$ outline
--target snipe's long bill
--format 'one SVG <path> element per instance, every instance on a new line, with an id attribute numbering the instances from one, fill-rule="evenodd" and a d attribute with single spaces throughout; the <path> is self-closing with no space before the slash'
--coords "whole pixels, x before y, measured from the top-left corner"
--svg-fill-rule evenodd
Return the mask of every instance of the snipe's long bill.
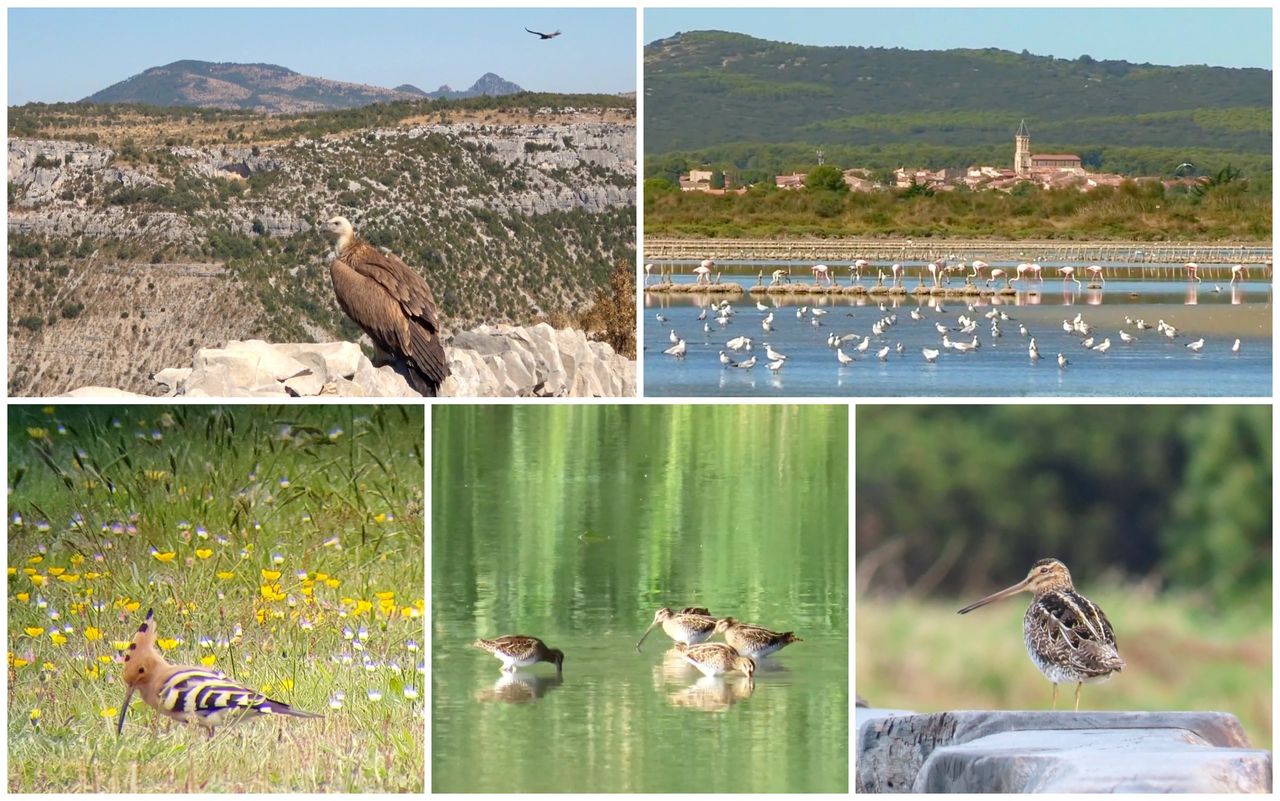
<path id="1" fill-rule="evenodd" d="M 661 625 L 664 632 L 675 642 L 689 645 L 703 643 L 715 633 L 716 619 L 711 617 L 708 609 L 700 607 L 685 607 L 679 612 L 674 612 L 669 608 L 663 607 L 655 613 L 653 620 L 636 645 L 637 652 L 649 634 L 656 626 Z"/>
<path id="2" fill-rule="evenodd" d="M 1053 683 L 1053 706 L 1055 710 L 1058 683 L 1076 682 L 1075 708 L 1078 712 L 1082 683 L 1097 683 L 1109 679 L 1112 673 L 1121 671 L 1125 664 L 1119 655 L 1112 626 L 1100 607 L 1075 591 L 1067 566 L 1057 559 L 1042 559 L 1034 564 L 1024 580 L 961 609 L 958 613 L 964 614 L 991 603 L 1025 591 L 1033 593 L 1033 598 L 1023 621 L 1024 641 L 1031 659 L 1043 675 Z"/>

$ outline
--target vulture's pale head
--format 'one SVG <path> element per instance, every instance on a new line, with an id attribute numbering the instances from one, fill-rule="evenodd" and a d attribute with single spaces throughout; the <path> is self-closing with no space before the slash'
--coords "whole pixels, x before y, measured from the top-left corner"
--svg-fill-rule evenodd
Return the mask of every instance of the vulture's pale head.
<path id="1" fill-rule="evenodd" d="M 335 238 L 335 257 L 349 244 L 354 235 L 354 229 L 349 220 L 342 216 L 335 216 L 320 226 L 324 233 Z"/>

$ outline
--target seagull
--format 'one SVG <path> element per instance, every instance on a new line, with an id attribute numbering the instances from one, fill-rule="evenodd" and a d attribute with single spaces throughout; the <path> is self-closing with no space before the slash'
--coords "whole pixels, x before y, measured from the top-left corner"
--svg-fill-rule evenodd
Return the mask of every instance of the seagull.
<path id="1" fill-rule="evenodd" d="M 1234 342 L 1230 352 L 1234 353 L 1240 353 L 1241 341 L 1238 337 Z"/>
<path id="2" fill-rule="evenodd" d="M 842 366 L 847 365 L 854 361 L 853 358 L 844 353 L 842 349 L 838 347 L 836 350 L 836 356 L 839 362 Z"/>
<path id="3" fill-rule="evenodd" d="M 707 319 L 708 313 L 708 309 L 705 307 L 703 307 L 698 317 L 696 318 L 700 321 L 703 321 Z"/>
<path id="4" fill-rule="evenodd" d="M 1135 337 L 1122 330 L 1119 332 L 1119 336 L 1122 342 L 1127 344 L 1137 340 Z"/>
<path id="5" fill-rule="evenodd" d="M 1103 342 L 1093 347 L 1092 350 L 1102 353 L 1106 353 L 1110 349 L 1111 343 L 1110 338 L 1105 338 Z"/>
<path id="6" fill-rule="evenodd" d="M 758 311 L 765 312 L 763 311 L 768 311 L 768 306 L 758 301 L 757 302 L 756 307 Z"/>
<path id="7" fill-rule="evenodd" d="M 766 366 L 775 373 L 779 372 L 784 365 L 786 360 L 780 359 L 774 361 L 768 362 Z"/>
<path id="8" fill-rule="evenodd" d="M 880 361 L 887 361 L 890 350 L 889 346 L 886 345 L 879 350 L 876 355 Z"/>
<path id="9" fill-rule="evenodd" d="M 816 308 L 811 311 L 812 315 L 816 317 L 820 317 L 829 313 L 826 309 Z"/>
<path id="10" fill-rule="evenodd" d="M 1069 360 L 1061 353 L 1057 353 L 1057 362 L 1060 369 L 1064 369 L 1068 366 Z"/>
<path id="11" fill-rule="evenodd" d="M 788 357 L 774 350 L 769 343 L 765 343 L 766 355 L 768 359 L 778 361 L 785 361 Z"/>
<path id="12" fill-rule="evenodd" d="M 711 333 L 711 329 L 709 324 L 708 323 L 704 323 L 703 329 L 705 334 L 709 334 Z"/>
<path id="13" fill-rule="evenodd" d="M 761 322 L 762 330 L 766 332 L 772 332 L 774 329 L 771 324 L 770 320 L 766 319 Z"/>
<path id="14" fill-rule="evenodd" d="M 1185 345 L 1185 347 L 1197 353 L 1204 347 L 1205 339 L 1201 338 Z"/>
<path id="15" fill-rule="evenodd" d="M 738 364 L 737 367 L 748 370 L 754 367 L 757 362 L 757 358 L 753 355 L 748 359 Z"/>
<path id="16" fill-rule="evenodd" d="M 1035 339 L 1034 337 L 1030 339 L 1028 350 L 1030 359 L 1034 362 L 1039 360 L 1039 354 Z"/>
<path id="17" fill-rule="evenodd" d="M 664 324 L 666 323 L 668 318 L 665 317 L 659 313 L 654 316 L 659 323 Z"/>
<path id="18" fill-rule="evenodd" d="M 558 29 L 551 33 L 545 33 L 529 29 L 526 27 L 525 29 L 528 33 L 536 35 L 542 40 L 547 40 L 555 38 L 561 35 L 561 31 Z"/>
<path id="19" fill-rule="evenodd" d="M 903 343 L 899 342 L 895 344 L 895 352 L 899 354 L 903 354 L 904 348 Z"/>
<path id="20" fill-rule="evenodd" d="M 858 352 L 862 353 L 866 352 L 869 346 L 870 342 L 870 336 L 864 336 L 862 340 L 855 348 Z"/>
<path id="21" fill-rule="evenodd" d="M 663 351 L 664 354 L 673 356 L 679 358 L 683 358 L 687 350 L 686 342 L 682 338 L 675 345 Z"/>
<path id="22" fill-rule="evenodd" d="M 1030 334 L 1024 324 L 1019 324 L 1019 334 L 1024 337 L 1026 337 Z"/>
<path id="23" fill-rule="evenodd" d="M 719 359 L 721 364 L 725 367 L 736 366 L 736 362 L 723 351 L 719 351 Z"/>
<path id="24" fill-rule="evenodd" d="M 923 315 L 920 309 L 918 307 L 910 311 L 910 315 L 913 320 L 918 321 L 923 319 Z"/>
<path id="25" fill-rule="evenodd" d="M 680 338 L 674 328 L 672 328 L 669 334 L 669 338 L 670 342 L 674 344 L 678 342 Z"/>
<path id="26" fill-rule="evenodd" d="M 938 349 L 922 348 L 922 354 L 926 362 L 932 363 L 936 361 L 940 353 Z"/>
<path id="27" fill-rule="evenodd" d="M 1081 341 L 1082 346 L 1087 349 L 1092 347 L 1094 344 L 1094 337 L 1091 336 Z"/>
<path id="28" fill-rule="evenodd" d="M 739 351 L 751 349 L 751 340 L 743 335 L 727 341 L 726 345 L 730 350 Z"/>

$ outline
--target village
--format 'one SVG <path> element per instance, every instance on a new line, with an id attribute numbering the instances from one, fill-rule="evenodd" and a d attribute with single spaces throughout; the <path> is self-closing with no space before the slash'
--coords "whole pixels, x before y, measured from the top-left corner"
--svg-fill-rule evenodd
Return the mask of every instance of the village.
<path id="1" fill-rule="evenodd" d="M 899 167 L 892 171 L 892 182 L 887 184 L 876 177 L 881 171 L 855 167 L 842 170 L 845 185 L 853 192 L 871 192 L 920 186 L 932 191 L 948 192 L 963 188 L 972 191 L 1010 191 L 1022 184 L 1030 184 L 1046 190 L 1073 188 L 1085 193 L 1104 186 L 1116 187 L 1126 180 L 1143 181 L 1160 181 L 1167 186 L 1195 183 L 1195 179 L 1124 176 L 1116 173 L 1093 173 L 1085 169 L 1080 156 L 1072 154 L 1038 154 L 1031 151 L 1030 135 L 1024 120 L 1015 134 L 1013 168 L 977 165 L 966 168 L 943 168 L 935 170 L 917 167 Z M 749 185 L 733 186 L 730 176 L 708 169 L 696 169 L 680 176 L 679 185 L 682 191 L 715 194 L 744 194 Z M 798 190 L 806 187 L 807 172 L 775 175 L 774 182 L 777 189 Z"/>

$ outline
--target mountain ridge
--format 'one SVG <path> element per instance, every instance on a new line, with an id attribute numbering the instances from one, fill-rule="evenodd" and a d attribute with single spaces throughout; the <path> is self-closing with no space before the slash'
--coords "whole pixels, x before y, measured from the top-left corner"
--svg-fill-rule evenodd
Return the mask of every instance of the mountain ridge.
<path id="1" fill-rule="evenodd" d="M 434 99 L 458 99 L 486 95 L 504 95 L 524 91 L 520 86 L 491 72 L 485 73 L 468 90 L 454 91 L 446 86 L 432 94 L 408 83 L 390 88 L 305 75 L 280 65 L 263 63 L 217 62 L 184 59 L 147 69 L 90 95 L 79 102 L 99 104 L 124 103 L 164 106 L 237 109 L 276 114 L 356 108 L 376 103 L 427 98 Z"/>

